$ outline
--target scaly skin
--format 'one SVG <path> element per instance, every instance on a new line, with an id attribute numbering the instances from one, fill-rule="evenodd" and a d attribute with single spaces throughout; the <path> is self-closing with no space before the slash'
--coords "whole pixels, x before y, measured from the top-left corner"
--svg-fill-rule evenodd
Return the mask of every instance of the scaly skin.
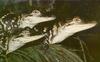
<path id="1" fill-rule="evenodd" d="M 81 19 L 76 17 L 77 18 L 73 18 L 71 21 L 71 22 L 66 23 L 63 25 L 61 25 L 59 24 L 60 27 L 56 27 L 56 25 L 54 25 L 53 29 L 49 31 L 50 35 L 45 39 L 48 40 L 49 44 L 53 44 L 62 42 L 63 40 L 76 33 L 84 30 L 89 29 L 95 26 L 96 24 L 96 22 L 84 23 L 83 23 Z M 10 40 L 9 40 L 7 52 L 6 51 L 7 54 L 16 50 L 26 44 L 26 43 L 34 41 L 39 39 L 47 35 L 44 35 L 48 33 L 38 35 L 32 36 L 28 35 L 31 33 L 27 32 L 24 32 L 26 33 L 20 33 L 24 36 L 20 37 L 17 38 L 16 36 L 11 36 Z M 42 22 L 45 22 L 50 21 L 55 19 L 55 17 L 40 17 L 41 13 L 37 10 L 36 9 L 34 13 L 34 10 L 30 15 L 29 13 L 30 16 L 23 17 L 22 19 L 18 20 L 18 25 L 19 23 L 18 27 L 20 28 L 24 28 L 27 27 L 32 28 L 36 25 Z M 9 26 L 6 26 L 3 28 L 7 27 Z M 3 23 L 5 24 L 4 21 Z"/>

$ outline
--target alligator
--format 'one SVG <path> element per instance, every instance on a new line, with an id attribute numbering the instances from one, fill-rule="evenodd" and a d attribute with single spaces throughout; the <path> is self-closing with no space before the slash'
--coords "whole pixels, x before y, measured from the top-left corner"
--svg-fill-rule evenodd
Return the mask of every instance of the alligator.
<path id="1" fill-rule="evenodd" d="M 91 22 L 86 23 L 81 20 L 81 18 L 77 17 L 74 18 L 70 20 L 71 21 L 64 23 L 62 26 L 59 22 L 59 27 L 58 27 L 55 25 L 54 24 L 52 30 L 49 30 L 49 36 L 47 32 L 46 32 L 42 34 L 31 36 L 30 37 L 30 32 L 27 30 L 22 31 L 19 35 L 23 35 L 20 37 L 12 36 L 10 40 L 9 39 L 8 48 L 6 54 L 10 53 L 18 49 L 24 45 L 29 42 L 34 42 L 34 41 L 47 36 L 46 40 L 44 40 L 45 43 L 54 44 L 62 42 L 63 40 L 73 35 L 78 32 L 89 29 L 95 26 L 96 26 L 97 23 L 93 21 Z M 24 16 L 20 19 L 18 21 L 18 27 L 21 28 L 25 28 L 27 27 L 31 29 L 35 27 L 37 24 L 41 24 L 42 22 L 46 22 L 55 20 L 57 18 L 53 16 L 49 17 L 45 17 L 41 16 L 41 12 L 37 10 L 34 10 L 33 12 L 26 16 Z M 44 31 L 46 30 L 45 28 Z M 3 22 L 2 23 L 3 25 Z"/>

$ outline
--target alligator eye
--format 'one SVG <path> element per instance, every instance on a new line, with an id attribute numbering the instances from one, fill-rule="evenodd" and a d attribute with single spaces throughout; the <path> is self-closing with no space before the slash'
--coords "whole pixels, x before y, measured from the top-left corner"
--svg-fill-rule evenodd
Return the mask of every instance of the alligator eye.
<path id="1" fill-rule="evenodd" d="M 37 33 L 38 31 L 38 30 L 35 26 L 34 29 Z"/>
<path id="2" fill-rule="evenodd" d="M 40 16 L 41 14 L 41 12 L 37 10 L 34 10 L 30 15 L 36 16 Z"/>
<path id="3" fill-rule="evenodd" d="M 70 23 L 81 23 L 82 21 L 79 17 L 75 17 L 74 19 L 73 17 L 73 22 Z"/>
<path id="4" fill-rule="evenodd" d="M 41 13 L 37 10 L 34 10 L 33 13 Z"/>

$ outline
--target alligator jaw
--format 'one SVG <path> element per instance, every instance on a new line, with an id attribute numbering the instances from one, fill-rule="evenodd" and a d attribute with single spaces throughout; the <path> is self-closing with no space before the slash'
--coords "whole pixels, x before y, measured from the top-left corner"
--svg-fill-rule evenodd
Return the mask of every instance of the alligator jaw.
<path id="1" fill-rule="evenodd" d="M 7 54 L 16 50 L 26 44 L 26 43 L 34 41 L 39 39 L 45 36 L 45 34 L 41 35 L 37 35 L 33 36 L 27 36 L 15 38 L 14 37 L 10 40 L 9 45 L 9 47 L 6 53 Z"/>

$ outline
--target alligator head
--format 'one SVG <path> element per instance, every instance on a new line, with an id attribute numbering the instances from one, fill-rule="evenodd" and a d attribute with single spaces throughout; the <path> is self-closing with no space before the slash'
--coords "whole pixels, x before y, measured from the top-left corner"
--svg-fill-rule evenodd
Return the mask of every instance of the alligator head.
<path id="1" fill-rule="evenodd" d="M 51 32 L 50 30 L 50 34 L 49 39 L 48 39 L 50 44 L 53 44 L 62 42 L 62 41 L 70 36 L 71 36 L 76 33 L 81 31 L 89 29 L 95 26 L 97 23 L 94 21 L 87 23 L 83 22 L 79 17 L 76 17 L 72 19 L 71 22 L 65 23 L 63 26 L 59 25 L 61 26 L 57 28 L 54 24 L 54 28 L 53 28 Z"/>
<path id="2" fill-rule="evenodd" d="M 23 30 L 21 33 L 16 36 L 12 36 L 10 39 L 8 44 L 9 44 L 7 48 L 7 45 L 5 49 L 7 49 L 7 53 L 6 51 L 7 54 L 16 50 L 26 44 L 26 43 L 34 41 L 39 39 L 45 36 L 45 34 L 41 34 L 32 36 L 30 36 L 30 32 L 27 30 Z M 31 29 L 32 28 L 36 25 L 42 22 L 45 22 L 50 21 L 55 19 L 55 17 L 43 17 L 41 16 L 41 12 L 37 10 L 34 10 L 32 13 L 27 16 L 23 16 L 22 18 L 18 20 L 18 28 L 16 29 L 22 28 L 20 29 L 25 29 L 27 27 Z M 6 20 L 7 23 L 5 23 L 1 21 L 4 26 L 5 30 L 7 28 L 8 30 L 7 26 L 8 28 L 8 25 L 13 26 L 9 24 L 9 23 L 13 24 L 12 23 L 15 21 L 11 22 L 8 23 L 8 20 L 7 22 Z M 8 15 L 6 15 L 1 18 L 4 18 Z M 15 29 L 14 27 L 13 29 Z M 11 28 L 12 28 L 12 27 L 11 26 Z M 9 31 L 10 31 L 10 30 L 9 29 Z M 20 36 L 21 35 L 23 36 Z M 18 38 L 18 36 L 19 36 L 19 37 Z M 7 44 L 7 43 L 6 42 L 6 44 Z"/>

